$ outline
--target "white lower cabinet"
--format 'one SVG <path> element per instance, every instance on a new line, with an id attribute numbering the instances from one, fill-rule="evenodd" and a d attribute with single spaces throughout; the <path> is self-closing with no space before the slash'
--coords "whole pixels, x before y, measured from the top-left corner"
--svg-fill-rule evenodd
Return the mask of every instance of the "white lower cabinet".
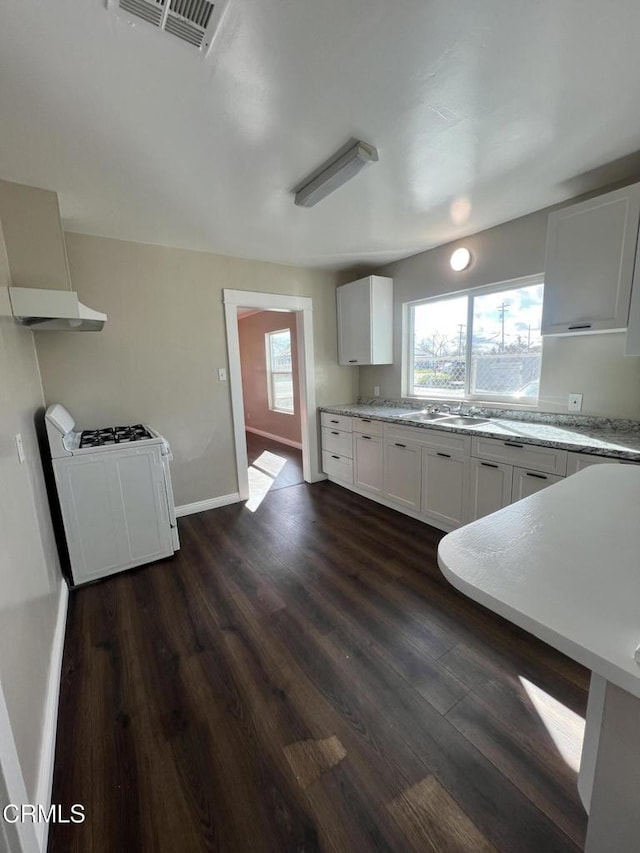
<path id="1" fill-rule="evenodd" d="M 378 494 L 383 494 L 384 478 L 384 469 L 383 460 L 384 446 L 382 437 L 365 433 L 354 433 L 353 441 L 354 451 L 354 482 L 356 486 Z"/>
<path id="2" fill-rule="evenodd" d="M 448 529 L 459 526 L 466 521 L 469 466 L 469 456 L 459 456 L 430 447 L 422 447 L 422 502 L 421 509 L 429 521 L 440 522 Z"/>
<path id="3" fill-rule="evenodd" d="M 385 441 L 384 452 L 384 495 L 402 507 L 419 512 L 421 503 L 421 446 L 403 441 L 392 440 Z"/>
<path id="4" fill-rule="evenodd" d="M 472 458 L 470 462 L 469 512 L 468 520 L 473 521 L 495 512 L 512 503 L 535 493 L 550 485 L 564 479 L 558 475 L 517 467 L 507 464 Z"/>
<path id="5" fill-rule="evenodd" d="M 598 464 L 612 464 L 635 465 L 640 463 L 629 460 L 571 452 L 568 453 L 567 472 L 567 476 L 574 474 L 587 467 Z"/>
<path id="6" fill-rule="evenodd" d="M 513 468 L 513 477 L 511 502 L 515 502 L 531 495 L 563 479 L 561 476 L 518 468 Z"/>
<path id="7" fill-rule="evenodd" d="M 471 458 L 470 462 L 468 520 L 472 521 L 485 516 L 506 506 L 511 502 L 513 466 L 507 464 Z"/>
<path id="8" fill-rule="evenodd" d="M 624 460 L 612 459 L 510 440 L 472 436 L 447 431 L 405 426 L 376 419 L 351 417 L 321 413 L 323 470 L 330 478 L 363 494 L 447 531 L 490 514 L 516 501 L 531 495 L 588 465 L 609 462 L 638 464 Z"/>
<path id="9" fill-rule="evenodd" d="M 353 451 L 352 417 L 321 412 L 322 469 L 329 477 L 331 477 L 346 484 L 353 484 L 354 480 Z"/>

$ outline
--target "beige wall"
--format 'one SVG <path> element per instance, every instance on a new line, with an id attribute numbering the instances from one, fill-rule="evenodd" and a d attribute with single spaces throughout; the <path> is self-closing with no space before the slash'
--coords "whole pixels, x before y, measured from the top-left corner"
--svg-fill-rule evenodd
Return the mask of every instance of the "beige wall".
<path id="1" fill-rule="evenodd" d="M 381 397 L 397 398 L 401 397 L 402 303 L 543 272 L 548 210 L 543 210 L 474 235 L 461 241 L 436 248 L 390 265 L 377 272 L 394 278 L 394 365 L 360 368 L 360 396 L 372 397 L 374 385 L 380 386 Z M 640 358 L 623 357 L 625 332 L 544 339 L 539 407 L 541 411 L 566 412 L 567 395 L 572 392 L 583 394 L 583 413 L 640 419 Z M 454 273 L 449 266 L 450 253 L 458 245 L 465 245 L 471 250 L 474 259 L 471 267 L 463 273 Z"/>
<path id="2" fill-rule="evenodd" d="M 8 255 L 12 286 L 20 286 L 33 288 L 70 289 L 69 273 L 59 212 L 57 193 L 0 180 L 0 214 Z"/>
<path id="3" fill-rule="evenodd" d="M 169 439 L 175 458 L 171 466 L 177 505 L 181 505 L 237 492 L 229 385 L 217 379 L 217 368 L 228 366 L 222 298 L 223 288 L 305 296 L 313 299 L 316 395 L 318 405 L 354 401 L 357 391 L 356 373 L 336 364 L 335 276 L 329 273 L 232 258 L 205 253 L 152 246 L 69 233 L 66 238 L 72 283 L 83 302 L 108 314 L 109 319 L 102 333 L 35 333 L 46 402 L 63 402 L 83 427 L 143 420 L 158 429 Z"/>
<path id="4" fill-rule="evenodd" d="M 239 319 L 238 323 L 245 421 L 245 426 L 301 444 L 301 431 L 298 365 L 296 355 L 296 314 L 273 311 L 261 311 Z M 292 350 L 292 366 L 294 393 L 294 414 L 273 412 L 269 407 L 267 380 L 267 366 L 265 336 L 267 332 L 290 329 Z"/>
<path id="5" fill-rule="evenodd" d="M 0 677 L 27 791 L 31 802 L 35 802 L 38 777 L 51 654 L 62 581 L 48 507 L 33 417 L 42 416 L 43 398 L 32 332 L 16 324 L 11 316 L 7 287 L 9 282 L 8 263 L 0 230 Z M 17 433 L 21 434 L 27 460 L 20 465 L 17 457 L 15 439 Z M 5 209 L 5 221 L 11 212 Z"/>

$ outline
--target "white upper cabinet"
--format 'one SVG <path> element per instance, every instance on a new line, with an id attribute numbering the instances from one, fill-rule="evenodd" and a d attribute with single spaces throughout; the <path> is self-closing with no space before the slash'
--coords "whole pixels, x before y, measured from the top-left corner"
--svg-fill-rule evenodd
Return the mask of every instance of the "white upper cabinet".
<path id="1" fill-rule="evenodd" d="M 549 215 L 546 252 L 544 299 L 542 322 L 542 335 L 586 333 L 626 329 L 627 325 L 640 217 L 640 184 L 635 184 L 553 212 Z"/>
<path id="2" fill-rule="evenodd" d="M 393 360 L 393 282 L 391 278 L 376 276 L 370 276 L 337 288 L 338 354 L 338 362 L 342 365 L 360 365 L 391 364 Z"/>

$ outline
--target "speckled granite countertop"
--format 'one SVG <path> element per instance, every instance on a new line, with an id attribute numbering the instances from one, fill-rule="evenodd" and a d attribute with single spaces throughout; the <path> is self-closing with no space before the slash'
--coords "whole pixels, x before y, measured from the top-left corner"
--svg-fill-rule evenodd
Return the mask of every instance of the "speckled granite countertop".
<path id="1" fill-rule="evenodd" d="M 417 410 L 406 404 L 386 401 L 378 406 L 367 401 L 358 404 L 321 407 L 321 411 L 348 416 L 357 416 L 424 429 L 433 429 L 492 438 L 509 438 L 525 444 L 536 444 L 577 452 L 600 455 L 640 462 L 640 422 L 634 421 L 557 415 L 557 423 L 548 423 L 554 415 L 537 415 L 533 413 L 523 413 L 524 420 L 504 416 L 505 412 L 486 415 L 483 409 L 483 416 L 491 417 L 489 422 L 467 427 L 451 426 L 442 421 L 425 423 L 401 416 Z"/>

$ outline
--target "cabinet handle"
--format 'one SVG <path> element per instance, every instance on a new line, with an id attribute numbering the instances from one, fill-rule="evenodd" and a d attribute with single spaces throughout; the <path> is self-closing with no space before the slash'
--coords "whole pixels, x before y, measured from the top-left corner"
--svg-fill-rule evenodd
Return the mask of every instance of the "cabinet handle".
<path id="1" fill-rule="evenodd" d="M 404 444 L 399 443 L 395 443 L 395 446 L 402 448 L 406 448 L 406 445 Z"/>
<path id="2" fill-rule="evenodd" d="M 451 455 L 446 453 L 441 452 L 437 452 L 436 455 L 446 458 L 451 458 Z"/>
<path id="3" fill-rule="evenodd" d="M 523 449 L 524 445 L 517 443 L 506 441 L 505 440 L 504 445 L 510 447 Z"/>
<path id="4" fill-rule="evenodd" d="M 525 476 L 545 480 L 549 478 L 545 475 L 536 473 L 529 472 L 525 472 Z"/>
<path id="5" fill-rule="evenodd" d="M 338 436 L 339 435 L 339 431 L 331 431 L 331 434 L 334 435 Z"/>
<path id="6" fill-rule="evenodd" d="M 583 323 L 585 324 L 580 324 L 572 325 L 568 326 L 568 330 L 576 330 L 589 329 L 593 326 L 592 325 L 591 323 Z"/>
<path id="7" fill-rule="evenodd" d="M 363 435 L 361 436 L 363 439 L 370 440 L 371 440 L 371 436 L 367 435 Z"/>
<path id="8" fill-rule="evenodd" d="M 357 363 L 358 360 L 356 359 L 351 359 L 350 358 L 349 363 Z"/>
<path id="9" fill-rule="evenodd" d="M 370 423 L 371 421 L 371 419 L 365 418 L 361 418 L 361 421 L 364 423 Z"/>
<path id="10" fill-rule="evenodd" d="M 331 420 L 330 423 L 335 424 L 339 424 L 339 421 L 337 420 Z"/>
<path id="11" fill-rule="evenodd" d="M 331 459 L 332 458 L 338 460 L 340 459 L 340 457 L 336 455 L 332 455 Z"/>
<path id="12" fill-rule="evenodd" d="M 498 465 L 493 463 L 483 462 L 481 462 L 480 465 L 486 467 L 497 469 L 498 467 Z"/>

